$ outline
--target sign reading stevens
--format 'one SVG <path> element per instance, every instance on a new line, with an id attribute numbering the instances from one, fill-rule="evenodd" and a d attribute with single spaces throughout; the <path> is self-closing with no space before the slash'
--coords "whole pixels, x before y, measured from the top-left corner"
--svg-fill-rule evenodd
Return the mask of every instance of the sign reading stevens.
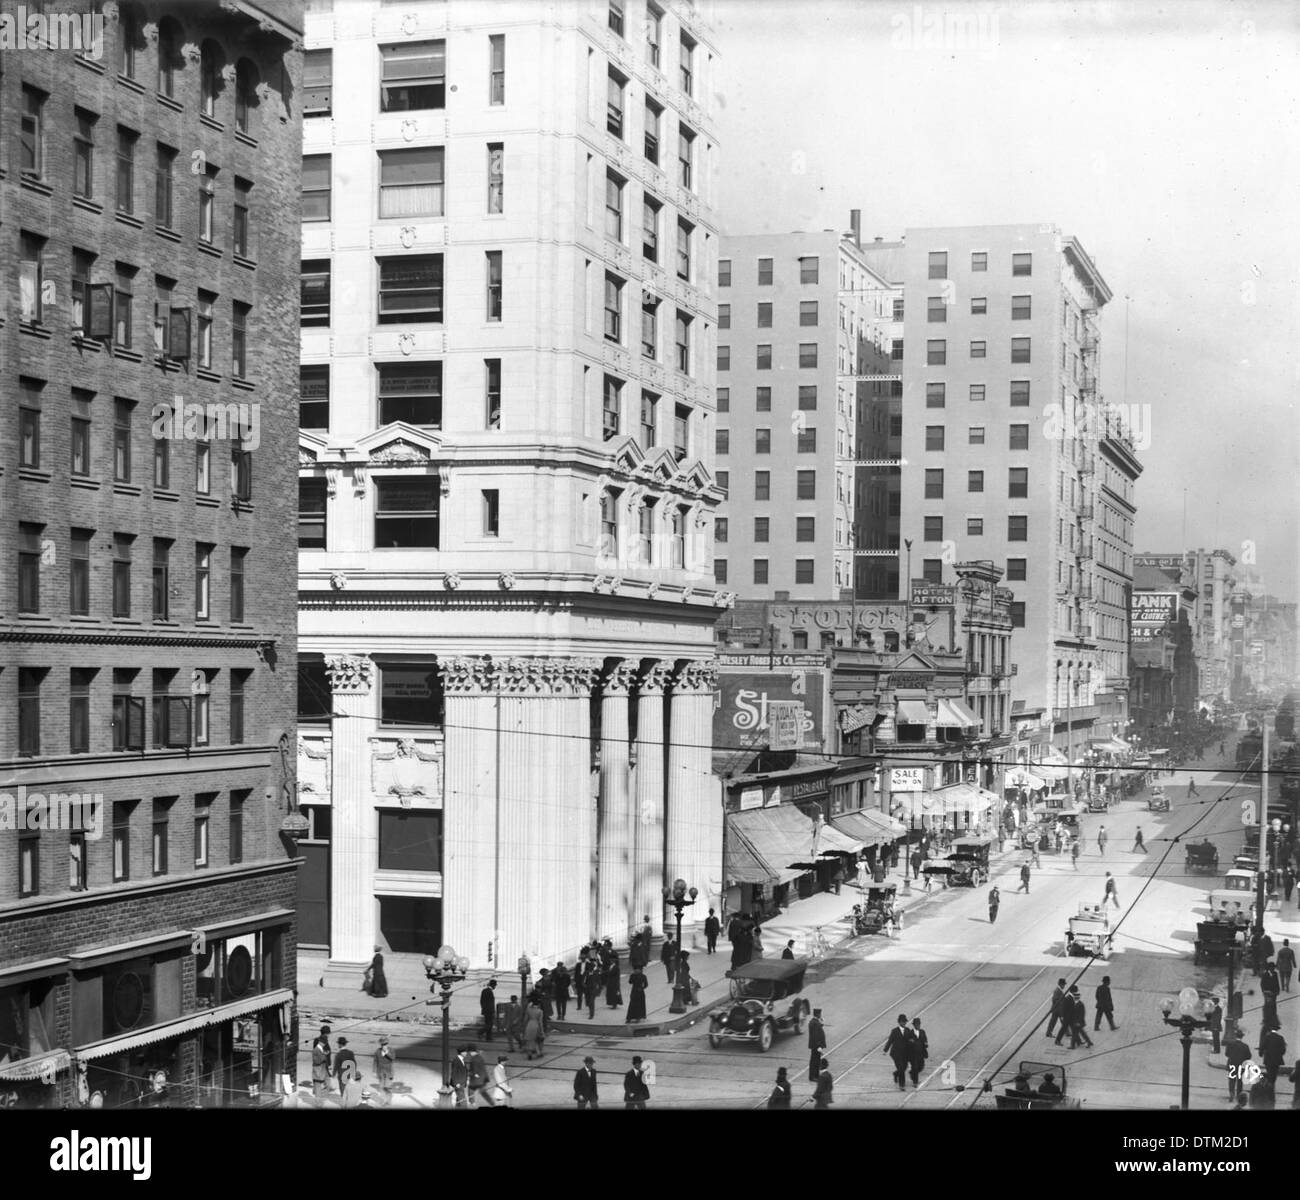
<path id="1" fill-rule="evenodd" d="M 713 740 L 716 749 L 766 748 L 774 739 L 781 748 L 822 749 L 823 716 L 825 709 L 826 659 L 818 654 L 779 654 L 770 668 L 767 655 L 720 655 L 719 660 L 719 707 L 715 710 Z M 784 707 L 788 704 L 798 705 L 797 724 L 795 711 Z M 772 716 L 777 716 L 776 729 L 772 729 Z M 780 705 L 775 714 L 771 711 L 774 704 Z"/>

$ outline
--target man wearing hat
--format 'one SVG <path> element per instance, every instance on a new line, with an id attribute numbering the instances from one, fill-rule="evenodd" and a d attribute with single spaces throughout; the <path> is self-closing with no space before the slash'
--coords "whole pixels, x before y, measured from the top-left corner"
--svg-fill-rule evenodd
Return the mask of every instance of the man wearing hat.
<path id="1" fill-rule="evenodd" d="M 1048 1072 L 1044 1074 L 1043 1082 L 1037 1090 L 1040 1096 L 1056 1098 L 1062 1095 L 1061 1088 L 1054 1082 L 1054 1073 Z"/>
<path id="2" fill-rule="evenodd" d="M 373 1068 L 376 1079 L 376 1086 L 386 1097 L 391 1088 L 395 1058 L 390 1045 L 389 1035 L 380 1035 L 379 1044 L 373 1056 Z"/>
<path id="3" fill-rule="evenodd" d="M 809 1068 L 809 1081 L 815 1083 L 819 1076 L 822 1055 L 821 1051 L 826 1047 L 827 1042 L 822 1015 L 822 1009 L 815 1008 L 808 1026 L 808 1048 L 810 1053 Z"/>
<path id="4" fill-rule="evenodd" d="M 330 1027 L 326 1025 L 321 1028 L 317 1039 L 312 1044 L 312 1088 L 314 1097 L 322 1097 L 327 1094 L 331 1067 L 332 1053 L 329 1042 Z"/>
<path id="5" fill-rule="evenodd" d="M 822 1058 L 821 1063 L 821 1070 L 818 1076 L 814 1093 L 814 1109 L 827 1109 L 833 1102 L 833 1078 L 828 1060 Z"/>
<path id="6" fill-rule="evenodd" d="M 574 1096 L 578 1109 L 598 1109 L 598 1089 L 594 1057 L 589 1055 L 584 1058 L 584 1066 L 575 1073 L 574 1082 Z"/>
<path id="7" fill-rule="evenodd" d="M 480 993 L 480 1008 L 483 1024 L 483 1037 L 485 1041 L 491 1042 L 495 1015 L 496 999 L 494 990 L 498 981 L 490 979 Z"/>
<path id="8" fill-rule="evenodd" d="M 355 1054 L 350 1048 L 346 1037 L 340 1037 L 338 1044 L 339 1049 L 335 1057 L 334 1071 L 340 1094 L 342 1094 L 349 1079 L 360 1074 Z"/>
<path id="9" fill-rule="evenodd" d="M 624 1076 L 624 1087 L 625 1109 L 645 1109 L 650 1093 L 644 1078 L 643 1061 L 642 1056 L 634 1056 L 632 1060 L 632 1067 Z"/>

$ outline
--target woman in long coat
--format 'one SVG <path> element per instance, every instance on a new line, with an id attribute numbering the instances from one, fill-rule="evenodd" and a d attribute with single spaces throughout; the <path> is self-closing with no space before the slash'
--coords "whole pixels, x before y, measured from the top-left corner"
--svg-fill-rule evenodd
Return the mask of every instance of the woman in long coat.
<path id="1" fill-rule="evenodd" d="M 606 1003 L 608 1007 L 615 1008 L 622 1006 L 621 981 L 621 973 L 618 955 L 611 949 L 608 954 L 604 978 Z"/>
<path id="2" fill-rule="evenodd" d="M 523 1031 L 523 1041 L 529 1061 L 541 1055 L 543 1046 L 543 1016 L 541 1008 L 534 1002 L 530 1002 L 525 1013 Z"/>
<path id="3" fill-rule="evenodd" d="M 646 1002 L 645 995 L 649 980 L 639 966 L 636 966 L 630 974 L 628 980 L 631 993 L 627 1013 L 627 1019 L 629 1023 L 641 1021 L 646 1018 Z"/>
<path id="4" fill-rule="evenodd" d="M 388 989 L 384 967 L 384 961 L 380 946 L 376 946 L 370 969 L 370 982 L 368 990 L 370 995 L 379 998 L 388 996 Z"/>

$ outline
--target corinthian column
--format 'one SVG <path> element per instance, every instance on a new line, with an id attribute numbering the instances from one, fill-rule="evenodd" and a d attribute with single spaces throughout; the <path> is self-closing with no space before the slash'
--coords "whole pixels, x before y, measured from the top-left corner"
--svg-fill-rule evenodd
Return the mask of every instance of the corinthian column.
<path id="1" fill-rule="evenodd" d="M 633 806 L 630 785 L 629 743 L 629 694 L 636 670 L 628 663 L 618 663 L 606 675 L 602 685 L 600 779 L 597 830 L 597 934 L 618 941 L 628 935 L 629 912 L 632 906 Z"/>
<path id="2" fill-rule="evenodd" d="M 669 703 L 669 743 L 666 788 L 666 839 L 665 884 L 680 878 L 701 892 L 696 904 L 683 914 L 683 924 L 699 925 L 721 894 L 721 844 L 722 810 L 719 787 L 712 774 L 711 745 L 712 714 L 717 678 L 716 664 L 708 660 L 692 660 L 682 665 L 674 676 Z"/>
<path id="3" fill-rule="evenodd" d="M 637 719 L 636 764 L 634 776 L 636 810 L 634 844 L 633 912 L 629 914 L 630 921 L 638 925 L 644 915 L 649 915 L 655 935 L 662 933 L 663 909 L 662 889 L 664 881 L 664 744 L 665 740 L 664 699 L 671 668 L 668 663 L 652 663 L 641 675 L 637 689 Z"/>
<path id="4" fill-rule="evenodd" d="M 332 710 L 338 718 L 332 722 L 331 780 L 332 826 L 330 853 L 330 956 L 325 971 L 325 985 L 359 988 L 361 975 L 372 958 L 375 932 L 373 878 L 376 861 L 374 809 L 371 802 L 369 737 L 373 716 L 372 687 L 373 661 L 365 655 L 326 657 L 325 665 L 332 693 Z"/>
<path id="5" fill-rule="evenodd" d="M 433 940 L 449 943 L 476 967 L 513 967 L 515 960 L 501 959 L 495 913 L 495 883 L 497 828 L 498 704 L 492 689 L 491 660 L 483 656 L 450 657 L 439 662 L 445 701 L 444 757 L 446 774 L 443 821 L 442 930 L 429 932 Z"/>

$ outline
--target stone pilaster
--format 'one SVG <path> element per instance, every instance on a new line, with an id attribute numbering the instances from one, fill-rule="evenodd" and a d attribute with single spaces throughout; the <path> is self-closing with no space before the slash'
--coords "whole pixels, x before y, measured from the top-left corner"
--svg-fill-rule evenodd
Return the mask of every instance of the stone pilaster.
<path id="1" fill-rule="evenodd" d="M 348 655 L 326 658 L 325 665 L 332 693 L 332 710 L 338 718 L 332 722 L 330 890 L 330 957 L 325 969 L 325 985 L 359 989 L 362 973 L 372 958 L 376 926 L 373 878 L 376 856 L 374 812 L 370 794 L 369 736 L 373 728 L 373 662 L 368 656 Z"/>
<path id="2" fill-rule="evenodd" d="M 721 887 L 721 864 L 712 860 L 713 826 L 721 824 L 722 816 L 717 781 L 713 778 L 711 755 L 713 703 L 717 682 L 716 664 L 708 660 L 692 660 L 682 665 L 673 677 L 669 706 L 668 770 L 666 792 L 664 884 L 670 885 L 677 877 L 700 890 L 696 904 L 683 913 L 683 927 L 701 925 L 711 904 L 716 907 Z"/>
<path id="3" fill-rule="evenodd" d="M 441 941 L 449 943 L 476 967 L 502 968 L 495 917 L 495 849 L 497 836 L 498 702 L 492 688 L 492 663 L 486 656 L 451 657 L 439 662 L 445 702 L 445 792 L 444 803 Z"/>
<path id="4" fill-rule="evenodd" d="M 629 752 L 629 692 L 635 677 L 635 668 L 627 663 L 618 663 L 606 674 L 602 683 L 600 765 L 597 829 L 597 915 L 595 929 L 600 936 L 613 938 L 616 942 L 628 936 L 630 911 L 632 907 L 632 871 L 634 816 L 633 794 L 631 788 Z"/>
<path id="5" fill-rule="evenodd" d="M 665 744 L 664 700 L 672 664 L 655 662 L 641 673 L 637 687 L 637 720 L 636 765 L 633 773 L 636 810 L 633 863 L 633 908 L 628 920 L 639 925 L 643 916 L 649 915 L 655 935 L 662 932 L 664 906 L 662 896 L 664 881 L 664 766 Z"/>

